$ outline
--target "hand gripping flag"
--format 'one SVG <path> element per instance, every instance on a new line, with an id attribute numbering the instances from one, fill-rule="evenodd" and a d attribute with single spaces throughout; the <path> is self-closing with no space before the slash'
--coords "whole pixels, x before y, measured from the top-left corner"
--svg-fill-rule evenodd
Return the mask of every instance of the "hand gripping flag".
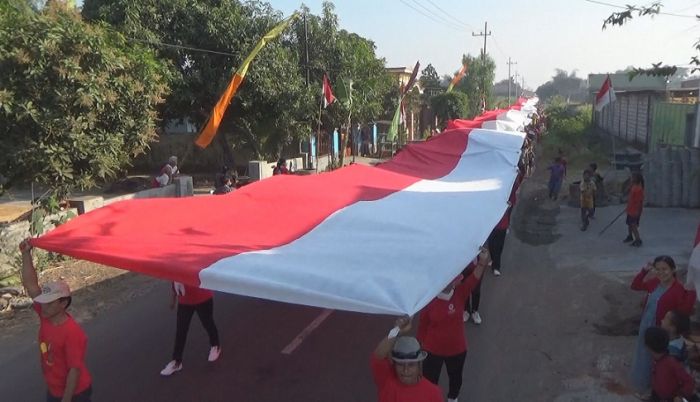
<path id="1" fill-rule="evenodd" d="M 202 148 L 206 148 L 211 142 L 215 136 L 227 108 L 244 79 L 252 61 L 264 46 L 268 42 L 277 37 L 281 32 L 285 30 L 288 26 L 299 14 L 295 13 L 285 20 L 276 26 L 260 39 L 252 51 L 238 69 L 222 95 L 216 104 L 208 120 L 195 141 L 195 144 Z"/>

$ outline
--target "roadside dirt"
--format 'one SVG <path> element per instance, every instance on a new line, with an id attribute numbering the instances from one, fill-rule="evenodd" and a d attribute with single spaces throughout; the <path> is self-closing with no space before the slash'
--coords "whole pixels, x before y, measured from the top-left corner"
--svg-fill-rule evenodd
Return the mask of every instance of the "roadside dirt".
<path id="1" fill-rule="evenodd" d="M 68 259 L 57 265 L 47 269 L 40 273 L 39 282 L 43 283 L 60 279 L 65 280 L 71 288 L 73 295 L 72 304 L 69 309 L 72 315 L 80 322 L 85 322 L 97 316 L 107 309 L 117 306 L 151 290 L 159 280 L 152 278 L 105 266 L 81 260 Z M 36 325 L 36 315 L 30 307 L 22 309 L 8 309 L 0 313 L 0 338 L 9 337 L 23 330 L 29 325 Z"/>

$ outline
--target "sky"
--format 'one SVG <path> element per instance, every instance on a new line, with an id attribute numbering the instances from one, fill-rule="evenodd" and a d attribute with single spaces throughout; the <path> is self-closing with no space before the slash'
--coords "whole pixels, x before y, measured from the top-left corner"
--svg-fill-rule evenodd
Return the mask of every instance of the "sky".
<path id="1" fill-rule="evenodd" d="M 502 0 L 498 1 L 474 0 L 334 0 L 341 28 L 357 33 L 375 42 L 378 56 L 385 58 L 389 67 L 404 66 L 412 67 L 418 59 L 423 67 L 431 62 L 440 75 L 455 73 L 459 69 L 462 53 L 478 55 L 483 45 L 483 37 L 475 37 L 471 34 L 483 32 L 486 20 L 491 34 L 487 39 L 487 52 L 497 63 L 496 82 L 508 77 L 508 57 L 518 64 L 512 66 L 512 72 L 524 76 L 526 88 L 534 89 L 550 79 L 558 68 L 571 72 L 575 70 L 578 76 L 584 78 L 590 73 L 614 72 L 631 65 L 648 67 L 658 61 L 686 66 L 694 52 L 693 45 L 700 35 L 700 23 L 693 18 L 666 16 L 636 18 L 624 26 L 601 29 L 604 18 L 619 9 L 582 0 Z M 692 16 L 700 13 L 700 0 L 663 0 L 663 12 Z M 300 7 L 301 0 L 267 0 L 272 6 L 287 15 Z M 322 0 L 304 0 L 312 13 L 320 15 Z M 632 0 L 601 0 L 607 3 L 621 5 L 637 2 Z"/>

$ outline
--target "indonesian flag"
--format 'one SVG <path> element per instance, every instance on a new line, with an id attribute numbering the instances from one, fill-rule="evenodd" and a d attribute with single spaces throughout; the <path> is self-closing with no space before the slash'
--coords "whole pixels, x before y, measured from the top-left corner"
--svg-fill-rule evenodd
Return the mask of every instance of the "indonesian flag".
<path id="1" fill-rule="evenodd" d="M 596 96 L 596 103 L 595 107 L 596 111 L 600 111 L 608 104 L 616 100 L 614 89 L 611 82 L 609 74 L 598 92 Z"/>
<path id="2" fill-rule="evenodd" d="M 326 74 L 324 74 L 323 79 L 322 92 L 323 104 L 323 108 L 325 108 L 330 104 L 331 104 L 336 101 L 336 99 L 332 92 L 332 89 L 329 82 L 328 78 Z"/>
<path id="3" fill-rule="evenodd" d="M 116 202 L 77 217 L 41 237 L 30 240 L 32 245 L 47 250 L 176 282 L 218 291 L 310 306 L 378 314 L 413 315 L 426 305 L 471 262 L 505 212 L 514 182 L 524 134 L 480 129 L 455 129 L 446 131 L 430 141 L 408 145 L 393 159 L 376 167 L 353 165 L 328 173 L 306 176 L 280 175 L 262 180 L 225 195 L 194 197 L 136 199 Z M 348 253 L 348 244 L 362 245 L 362 253 Z"/>

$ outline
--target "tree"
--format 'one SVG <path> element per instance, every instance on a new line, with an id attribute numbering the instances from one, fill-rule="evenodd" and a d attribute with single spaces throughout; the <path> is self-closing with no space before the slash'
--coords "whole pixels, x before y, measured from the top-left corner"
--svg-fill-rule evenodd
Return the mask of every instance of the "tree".
<path id="1" fill-rule="evenodd" d="M 431 106 L 439 120 L 443 123 L 452 119 L 466 118 L 470 112 L 469 107 L 469 98 L 465 93 L 457 91 L 453 91 L 451 92 L 438 95 L 431 98 Z"/>
<path id="2" fill-rule="evenodd" d="M 323 73 L 327 74 L 340 101 L 323 110 L 323 125 L 331 131 L 337 127 L 348 129 L 352 121 L 364 123 L 381 118 L 387 114 L 388 109 L 395 110 L 397 97 L 392 95 L 397 88 L 385 70 L 385 60 L 376 56 L 376 47 L 373 42 L 356 34 L 339 28 L 338 19 L 332 3 L 325 1 L 320 16 L 307 14 L 309 60 L 309 74 L 314 87 L 315 104 L 318 105 Z M 305 51 L 303 41 L 303 27 L 299 21 L 294 40 L 300 54 Z M 345 149 L 349 136 L 346 135 L 340 149 Z M 341 151 L 341 161 L 345 158 Z"/>
<path id="3" fill-rule="evenodd" d="M 646 16 L 651 17 L 662 14 L 661 9 L 663 6 L 661 2 L 654 2 L 647 6 L 626 5 L 624 11 L 612 13 L 604 20 L 602 28 L 604 30 L 609 26 L 622 26 L 633 19 L 635 16 L 640 17 Z M 672 65 L 663 65 L 663 61 L 658 63 L 652 63 L 652 68 L 633 68 L 628 73 L 630 80 L 640 74 L 644 75 L 670 77 L 677 73 L 678 66 Z M 700 70 L 700 56 L 697 54 L 691 57 L 690 64 L 694 66 L 690 74 Z M 694 49 L 696 53 L 700 52 L 700 38 L 694 43 Z M 697 20 L 700 16 L 696 16 Z"/>
<path id="4" fill-rule="evenodd" d="M 496 66 L 494 61 L 490 56 L 482 57 L 474 57 L 470 55 L 463 55 L 462 60 L 462 65 L 468 64 L 468 72 L 464 78 L 455 86 L 454 90 L 464 93 L 468 95 L 469 104 L 467 116 L 471 117 L 476 116 L 481 113 L 482 105 L 482 95 L 485 95 L 486 109 L 493 106 L 492 87 L 495 77 L 495 70 Z"/>
<path id="5" fill-rule="evenodd" d="M 130 163 L 133 157 L 145 151 L 156 136 L 157 105 L 161 104 L 167 88 L 164 78 L 167 71 L 148 49 L 127 42 L 123 36 L 102 26 L 86 24 L 75 11 L 61 4 L 50 3 L 39 12 L 16 6 L 21 0 L 0 8 L 0 84 L 0 131 L 4 134 L 0 146 L 0 172 L 7 177 L 9 186 L 22 180 L 31 180 L 48 185 L 62 196 L 74 188 L 86 188 L 114 175 Z"/>
<path id="6" fill-rule="evenodd" d="M 168 61 L 172 90 L 163 108 L 163 118 L 168 119 L 188 118 L 198 125 L 203 124 L 235 71 L 262 35 L 282 20 L 282 15 L 267 4 L 257 1 L 241 2 L 234 0 L 84 0 L 83 16 L 90 20 L 107 22 L 134 40 L 152 43 L 160 57 Z M 289 33 L 285 33 L 282 38 L 269 42 L 253 62 L 243 83 L 228 110 L 217 138 L 226 152 L 230 153 L 229 140 L 238 146 L 248 149 L 257 157 L 277 157 L 284 146 L 308 133 L 308 121 L 313 112 L 309 91 L 305 88 L 303 76 L 300 72 L 298 52 L 289 45 Z M 160 43 L 182 45 L 186 47 L 164 46 Z M 195 50 L 191 48 L 213 51 L 221 54 Z"/>
<path id="7" fill-rule="evenodd" d="M 439 76 L 432 64 L 428 64 L 421 72 L 421 77 L 420 75 L 419 81 L 420 85 L 424 90 L 429 88 L 432 89 L 436 88 L 440 88 L 441 81 Z"/>
<path id="8" fill-rule="evenodd" d="M 551 80 L 542 85 L 537 88 L 536 92 L 541 101 L 545 102 L 551 98 L 558 95 L 568 101 L 579 102 L 585 102 L 588 96 L 586 88 L 586 84 L 584 80 L 577 77 L 575 71 L 568 73 L 564 70 L 556 68 L 555 73 Z"/>

